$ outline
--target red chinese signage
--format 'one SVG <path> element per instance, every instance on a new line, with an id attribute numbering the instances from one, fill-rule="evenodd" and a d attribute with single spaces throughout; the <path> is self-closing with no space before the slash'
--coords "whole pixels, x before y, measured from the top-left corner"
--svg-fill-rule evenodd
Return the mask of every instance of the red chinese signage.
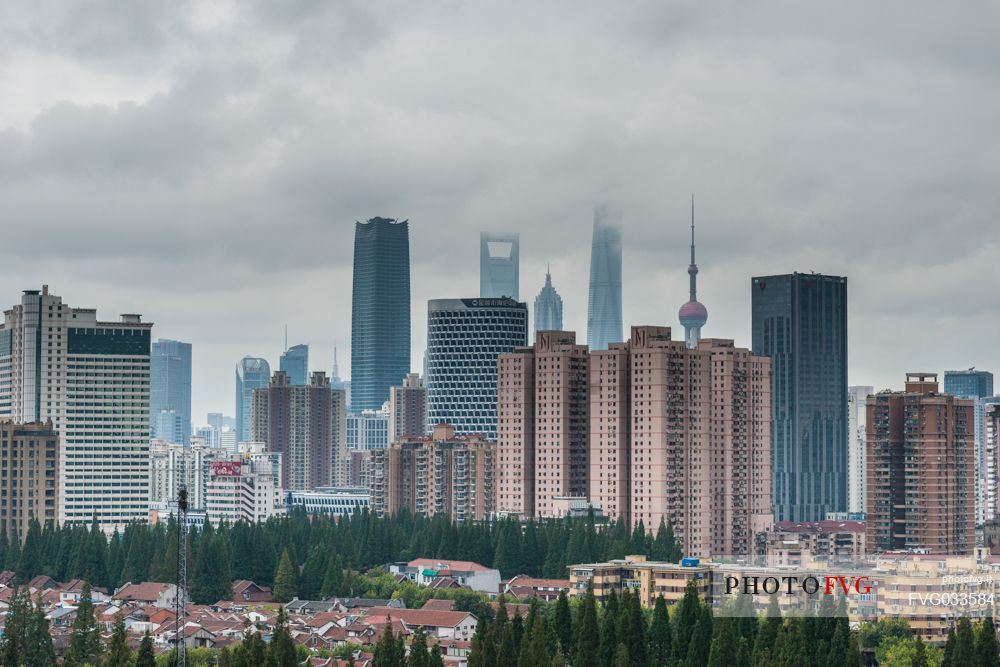
<path id="1" fill-rule="evenodd" d="M 241 477 L 242 463 L 238 461 L 216 461 L 211 463 L 211 472 L 214 477 Z"/>

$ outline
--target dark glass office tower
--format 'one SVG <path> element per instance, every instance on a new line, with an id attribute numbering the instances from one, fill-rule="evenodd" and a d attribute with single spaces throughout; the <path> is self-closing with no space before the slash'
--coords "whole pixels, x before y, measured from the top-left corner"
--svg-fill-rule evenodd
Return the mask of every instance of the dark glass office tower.
<path id="1" fill-rule="evenodd" d="M 410 369 L 410 286 L 408 222 L 376 217 L 356 224 L 355 237 L 352 306 L 351 410 L 379 409 L 389 397 L 390 387 L 400 384 Z"/>
<path id="2" fill-rule="evenodd" d="M 846 511 L 848 466 L 847 407 L 847 277 L 795 273 L 793 274 L 752 278 L 752 317 L 753 353 L 772 357 L 772 454 L 773 498 L 775 520 L 808 521 L 823 520 L 827 512 Z"/>

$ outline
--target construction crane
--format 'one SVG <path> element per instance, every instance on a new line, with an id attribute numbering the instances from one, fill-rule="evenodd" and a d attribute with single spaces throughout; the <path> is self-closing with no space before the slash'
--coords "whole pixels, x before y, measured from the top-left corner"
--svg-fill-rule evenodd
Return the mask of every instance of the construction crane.
<path id="1" fill-rule="evenodd" d="M 186 646 L 184 634 L 186 611 L 187 565 L 187 524 L 188 498 L 186 485 L 182 483 L 178 485 L 177 502 L 177 524 L 178 528 L 177 551 L 177 567 L 175 605 L 176 605 L 175 643 L 176 667 L 186 667 Z"/>

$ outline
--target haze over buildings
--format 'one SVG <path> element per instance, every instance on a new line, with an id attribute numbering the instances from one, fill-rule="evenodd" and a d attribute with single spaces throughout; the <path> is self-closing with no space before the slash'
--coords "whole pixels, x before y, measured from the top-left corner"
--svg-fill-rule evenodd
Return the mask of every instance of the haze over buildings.
<path id="1" fill-rule="evenodd" d="M 587 325 L 587 345 L 592 350 L 607 350 L 609 343 L 622 341 L 622 239 L 620 222 L 607 206 L 601 206 L 594 212 L 593 235 L 591 251 Z"/>

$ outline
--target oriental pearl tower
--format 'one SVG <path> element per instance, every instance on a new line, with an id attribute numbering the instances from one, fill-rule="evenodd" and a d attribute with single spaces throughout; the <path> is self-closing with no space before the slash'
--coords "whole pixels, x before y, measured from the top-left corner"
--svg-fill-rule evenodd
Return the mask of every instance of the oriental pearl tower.
<path id="1" fill-rule="evenodd" d="M 708 315 L 706 307 L 697 301 L 696 284 L 698 269 L 695 259 L 694 218 L 694 198 L 692 194 L 691 207 L 691 262 L 688 268 L 689 280 L 689 301 L 681 306 L 679 313 L 679 319 L 685 330 L 685 340 L 688 348 L 696 348 L 701 334 L 701 329 L 707 321 Z"/>

